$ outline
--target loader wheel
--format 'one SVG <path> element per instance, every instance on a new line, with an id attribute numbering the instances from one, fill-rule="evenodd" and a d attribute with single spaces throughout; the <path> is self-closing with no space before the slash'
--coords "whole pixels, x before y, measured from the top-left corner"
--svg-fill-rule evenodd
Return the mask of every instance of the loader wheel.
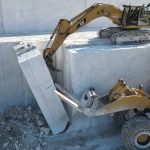
<path id="1" fill-rule="evenodd" d="M 122 129 L 122 134 L 121 132 L 123 142 L 125 147 L 126 147 L 127 150 L 150 150 L 150 120 L 144 116 L 138 116 L 134 117 L 130 120 L 125 123 Z"/>
<path id="2" fill-rule="evenodd" d="M 116 112 L 113 117 L 114 120 L 116 124 L 120 126 L 124 125 L 125 122 L 129 120 L 128 111 L 123 111 L 119 112 Z"/>

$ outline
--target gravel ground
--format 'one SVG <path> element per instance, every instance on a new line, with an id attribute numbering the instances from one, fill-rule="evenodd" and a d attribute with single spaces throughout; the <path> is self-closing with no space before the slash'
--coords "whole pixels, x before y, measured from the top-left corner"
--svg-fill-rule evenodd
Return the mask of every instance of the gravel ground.
<path id="1" fill-rule="evenodd" d="M 25 109 L 22 109 L 18 107 L 9 109 L 9 110 L 3 113 L 0 117 L 0 149 L 9 150 L 35 150 L 33 149 L 40 150 L 45 150 L 47 147 L 47 138 L 51 133 L 49 128 L 41 112 L 41 111 L 31 109 L 33 108 L 31 107 L 30 106 Z"/>
<path id="2" fill-rule="evenodd" d="M 120 134 L 120 129 L 114 125 L 108 127 L 108 128 L 104 127 L 90 128 L 92 129 L 82 131 L 70 132 L 66 132 L 59 135 L 52 135 L 52 134 L 41 112 L 42 111 L 32 109 L 30 106 L 25 109 L 18 107 L 12 108 L 8 110 L 1 115 L 0 116 L 0 150 L 124 150 L 123 146 L 122 145 Z"/>

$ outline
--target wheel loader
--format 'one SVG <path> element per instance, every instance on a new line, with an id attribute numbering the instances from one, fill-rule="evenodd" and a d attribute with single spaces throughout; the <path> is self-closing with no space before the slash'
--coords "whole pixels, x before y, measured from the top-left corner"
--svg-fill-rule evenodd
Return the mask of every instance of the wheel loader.
<path id="1" fill-rule="evenodd" d="M 114 119 L 119 126 L 122 126 L 121 134 L 123 143 L 126 149 L 129 150 L 150 150 L 150 97 L 144 90 L 143 86 L 141 85 L 137 88 L 131 88 L 122 80 L 124 79 L 120 79 L 116 84 L 109 92 L 107 95 L 100 97 L 96 94 L 95 88 L 91 88 L 84 92 L 80 99 L 77 99 L 73 96 L 69 92 L 59 85 L 57 83 L 56 86 L 57 90 L 55 92 L 61 99 L 62 100 L 80 112 L 83 113 L 88 116 L 100 116 L 110 114 Z"/>
<path id="2" fill-rule="evenodd" d="M 55 92 L 61 99 L 74 108 L 84 114 L 88 116 L 99 116 L 109 114 L 113 115 L 114 119 L 118 124 L 122 126 L 122 130 L 121 133 L 123 142 L 127 150 L 150 150 L 150 97 L 144 90 L 143 86 L 141 85 L 137 88 L 130 88 L 121 78 L 116 84 L 109 92 L 106 96 L 99 97 L 96 93 L 95 89 L 91 88 L 84 92 L 80 100 L 79 100 L 72 96 L 69 92 L 59 85 L 56 84 L 57 89 Z M 82 12 L 70 20 L 65 19 L 61 19 L 55 29 L 51 36 L 46 48 L 43 53 L 43 56 L 48 67 L 50 67 L 52 70 L 59 71 L 52 66 L 53 61 L 52 57 L 64 41 L 68 36 L 98 17 L 106 17 L 112 20 L 112 22 L 119 27 L 112 27 L 105 29 L 101 30 L 99 33 L 100 38 L 109 38 L 112 42 L 112 44 L 116 44 L 145 43 L 150 41 L 150 30 L 144 29 L 145 28 L 150 28 L 150 9 L 149 11 L 150 4 L 146 5 L 148 6 L 143 5 L 139 6 L 123 5 L 123 10 L 112 5 L 99 3 L 93 5 Z M 50 48 L 49 47 L 50 42 L 52 42 Z"/>

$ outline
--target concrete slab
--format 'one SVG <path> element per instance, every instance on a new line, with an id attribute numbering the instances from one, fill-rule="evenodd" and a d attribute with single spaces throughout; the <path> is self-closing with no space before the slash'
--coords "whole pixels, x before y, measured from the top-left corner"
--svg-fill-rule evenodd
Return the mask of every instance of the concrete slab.
<path id="1" fill-rule="evenodd" d="M 147 92 L 150 90 L 150 69 L 149 65 L 150 57 L 150 44 L 140 45 L 126 45 L 128 46 L 111 45 L 110 41 L 99 39 L 97 36 L 97 32 L 91 31 L 93 32 L 79 33 L 75 34 L 69 37 L 65 42 L 66 48 L 64 51 L 64 79 L 65 87 L 71 91 L 75 96 L 80 97 L 83 92 L 88 88 L 92 86 L 96 88 L 97 93 L 101 96 L 107 94 L 108 90 L 114 85 L 119 78 L 123 78 L 129 85 L 136 87 L 140 84 L 144 85 Z"/>
<path id="2" fill-rule="evenodd" d="M 59 97 L 54 93 L 55 87 L 49 71 L 46 65 L 42 55 L 39 50 L 35 48 L 35 49 L 20 55 L 18 55 L 18 60 L 21 68 L 33 93 L 39 106 L 49 125 L 51 129 L 54 134 L 57 134 L 64 131 L 67 125 L 68 121 L 68 117 Z"/>
<path id="3" fill-rule="evenodd" d="M 91 87 L 95 88 L 98 95 L 102 96 L 108 93 L 108 92 L 117 81 L 118 79 L 123 78 L 127 84 L 134 87 L 138 87 L 139 84 L 143 84 L 147 92 L 150 92 L 150 69 L 149 65 L 150 57 L 150 44 L 144 45 L 112 46 L 110 40 L 103 40 L 98 38 L 97 33 L 93 31 L 85 32 L 77 33 L 72 35 L 65 41 L 64 54 L 64 62 L 62 67 L 63 69 L 64 84 L 65 88 L 71 92 L 75 97 L 80 98 L 83 92 L 87 89 Z M 112 124 L 111 117 L 106 116 L 98 117 L 87 117 L 74 110 L 69 107 L 68 111 L 69 110 L 72 121 L 71 128 L 70 126 L 69 130 L 74 130 L 87 129 L 92 127 L 101 126 L 108 126 Z"/>
<path id="4" fill-rule="evenodd" d="M 40 43 L 41 42 L 46 41 L 49 39 L 49 35 L 38 35 L 36 36 L 24 36 L 20 37 L 15 36 L 9 37 L 0 37 L 0 83 L 0 113 L 4 112 L 4 111 L 10 107 L 17 106 L 25 107 L 29 105 L 36 108 L 38 107 L 35 99 L 22 72 L 18 63 L 18 62 L 15 51 L 14 52 L 13 46 L 17 44 L 18 41 L 36 41 Z"/>
<path id="5" fill-rule="evenodd" d="M 11 59 L 16 57 L 15 52 L 11 53 L 12 49 L 13 51 L 13 45 L 14 47 L 15 43 L 6 43 L 1 45 L 2 51 L 3 62 L 4 70 L 3 72 L 4 74 L 5 87 L 6 99 L 10 101 L 8 102 L 7 100 L 7 106 L 9 107 L 18 105 L 23 106 L 24 104 L 24 97 L 22 95 L 24 94 L 22 82 L 23 81 L 21 75 L 20 77 L 21 71 L 18 65 L 13 65 L 17 63 L 17 59 Z M 12 88 L 12 84 L 13 86 L 14 84 L 18 85 L 14 88 Z M 8 74 L 11 78 L 7 78 Z M 10 69 L 11 66 L 11 71 Z M 16 93 L 17 90 L 17 95 Z"/>

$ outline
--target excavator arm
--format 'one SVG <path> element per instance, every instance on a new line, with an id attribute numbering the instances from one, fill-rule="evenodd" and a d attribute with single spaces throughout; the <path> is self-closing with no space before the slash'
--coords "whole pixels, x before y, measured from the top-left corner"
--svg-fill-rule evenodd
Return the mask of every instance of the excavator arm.
<path id="1" fill-rule="evenodd" d="M 61 46 L 65 39 L 71 34 L 75 32 L 80 28 L 84 26 L 89 23 L 95 19 L 99 17 L 106 17 L 112 20 L 113 23 L 118 25 L 121 26 L 122 14 L 122 10 L 112 5 L 108 4 L 104 4 L 98 3 L 99 4 L 95 4 L 85 10 L 78 15 L 71 19 L 70 21 L 66 19 L 60 19 L 57 26 L 56 27 L 50 38 L 50 41 L 53 40 L 52 44 L 50 48 L 48 48 L 50 42 L 48 43 L 46 48 L 44 51 L 43 55 L 46 62 L 49 67 L 53 68 L 52 65 L 52 61 L 53 63 L 52 57 L 60 46 Z"/>

